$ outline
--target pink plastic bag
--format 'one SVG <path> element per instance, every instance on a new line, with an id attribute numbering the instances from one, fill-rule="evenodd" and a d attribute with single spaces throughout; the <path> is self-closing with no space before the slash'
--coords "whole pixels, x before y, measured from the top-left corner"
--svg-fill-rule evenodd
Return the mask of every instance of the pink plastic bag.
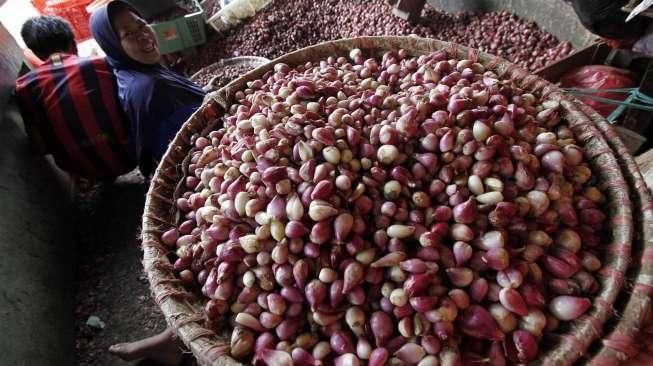
<path id="1" fill-rule="evenodd" d="M 566 73 L 560 80 L 561 87 L 568 88 L 603 89 L 608 89 L 627 88 L 636 86 L 636 75 L 632 72 L 628 70 L 608 66 L 598 65 L 591 65 L 578 68 Z M 578 98 L 591 107 L 604 117 L 608 117 L 619 105 L 601 102 L 587 98 L 580 97 Z M 611 93 L 608 92 L 604 93 L 592 94 L 597 97 L 605 98 L 622 101 L 626 99 L 629 94 L 621 93 Z"/>

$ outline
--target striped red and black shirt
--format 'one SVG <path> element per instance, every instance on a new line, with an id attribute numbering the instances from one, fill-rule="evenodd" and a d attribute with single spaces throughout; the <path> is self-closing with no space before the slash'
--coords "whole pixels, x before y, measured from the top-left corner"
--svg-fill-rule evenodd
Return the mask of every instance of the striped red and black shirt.
<path id="1" fill-rule="evenodd" d="M 115 78 L 110 67 L 103 58 L 81 58 L 71 54 L 54 54 L 45 63 L 19 78 L 16 83 L 16 95 L 27 132 L 32 142 L 41 153 L 53 155 L 56 163 L 62 170 L 88 178 L 105 178 L 114 177 L 127 172 L 135 167 L 136 159 L 130 139 L 129 124 L 119 103 Z"/>

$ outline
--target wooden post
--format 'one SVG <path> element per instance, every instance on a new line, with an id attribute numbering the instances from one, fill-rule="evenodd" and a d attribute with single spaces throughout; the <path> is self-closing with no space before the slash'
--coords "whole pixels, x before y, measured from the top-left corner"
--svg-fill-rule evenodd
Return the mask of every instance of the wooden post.
<path id="1" fill-rule="evenodd" d="M 387 1 L 393 5 L 393 14 L 403 19 L 413 22 L 417 21 L 426 2 L 426 0 L 389 0 Z"/>

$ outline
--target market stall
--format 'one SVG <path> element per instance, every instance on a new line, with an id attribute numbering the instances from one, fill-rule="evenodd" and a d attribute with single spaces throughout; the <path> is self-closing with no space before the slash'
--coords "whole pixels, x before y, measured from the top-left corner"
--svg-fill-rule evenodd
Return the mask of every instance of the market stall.
<path id="1" fill-rule="evenodd" d="M 59 318 L 49 332 L 61 330 L 60 344 L 74 343 L 76 365 L 123 364 L 107 352 L 110 345 L 144 338 L 169 327 L 180 343 L 165 352 L 199 365 L 428 365 L 584 364 L 619 365 L 645 351 L 650 298 L 653 239 L 653 201 L 644 179 L 649 179 L 653 94 L 645 11 L 626 26 L 643 33 L 620 40 L 617 27 L 602 35 L 607 20 L 578 15 L 579 1 L 466 0 L 457 2 L 432 0 L 213 0 L 163 1 L 135 0 L 128 1 L 151 27 L 165 70 L 166 79 L 185 86 L 187 78 L 209 94 L 175 135 L 150 178 L 136 171 L 77 192 L 72 200 L 51 191 L 48 205 L 67 215 L 46 211 L 53 220 L 23 239 L 41 249 L 54 233 L 49 226 L 70 227 L 66 272 L 37 263 L 37 282 L 43 283 L 41 271 L 56 271 L 53 302 Z M 90 39 L 89 17 L 111 1 L 31 1 L 40 13 L 60 15 L 71 23 L 77 41 Z M 3 75 L 17 75 L 15 47 L 0 58 Z M 36 182 L 4 178 L 12 192 L 35 192 Z M 613 15 L 621 22 L 640 2 L 624 1 Z M 6 144 L 4 157 L 17 161 L 24 145 Z M 64 173 L 49 165 L 63 180 L 49 189 L 71 186 Z M 35 360 L 61 360 L 64 355 L 45 352 Z M 12 92 L 10 79 L 0 95 L 0 106 Z M 44 217 L 24 216 L 27 226 L 37 225 Z M 24 230 L 7 216 L 2 227 Z M 17 292 L 23 276 L 7 289 Z M 21 207 L 21 199 L 11 199 L 10 207 Z M 41 316 L 27 321 L 35 330 Z M 47 257 L 60 258 L 61 250 Z"/>

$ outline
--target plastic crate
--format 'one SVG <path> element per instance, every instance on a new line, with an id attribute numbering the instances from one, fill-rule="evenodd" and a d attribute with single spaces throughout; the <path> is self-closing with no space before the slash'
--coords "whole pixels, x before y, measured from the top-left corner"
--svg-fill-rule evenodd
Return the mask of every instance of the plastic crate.
<path id="1" fill-rule="evenodd" d="M 31 2 L 35 9 L 37 9 L 38 12 L 42 14 L 45 8 L 46 4 L 46 0 L 31 0 Z"/>
<path id="2" fill-rule="evenodd" d="M 151 26 L 155 33 L 161 54 L 166 54 L 179 51 L 184 49 L 202 44 L 206 42 L 206 33 L 204 15 L 204 11 L 196 0 L 192 0 L 193 7 L 197 11 L 172 20 L 154 23 Z"/>
<path id="3" fill-rule="evenodd" d="M 91 38 L 91 35 L 89 25 L 90 14 L 86 11 L 86 8 L 93 0 L 47 0 L 42 13 L 45 15 L 54 15 L 59 16 L 67 20 L 71 26 L 77 42 L 80 42 Z"/>

